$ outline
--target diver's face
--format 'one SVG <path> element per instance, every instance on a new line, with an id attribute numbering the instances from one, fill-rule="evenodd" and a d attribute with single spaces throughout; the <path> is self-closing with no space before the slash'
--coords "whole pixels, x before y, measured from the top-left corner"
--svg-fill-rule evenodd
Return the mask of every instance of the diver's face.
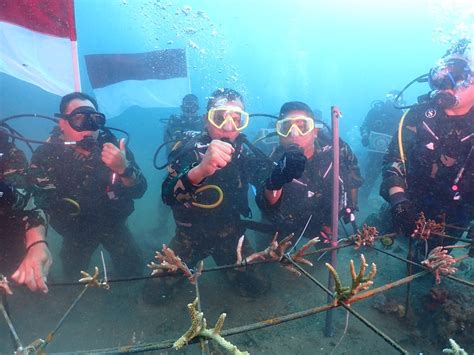
<path id="1" fill-rule="evenodd" d="M 236 130 L 234 125 L 229 118 L 222 128 L 218 128 L 209 122 L 208 115 L 204 115 L 205 126 L 209 135 L 213 139 L 226 139 L 230 141 L 230 142 L 234 142 L 239 135 L 240 135 L 240 131 Z M 244 104 L 239 100 L 232 101 L 226 102 L 225 107 L 236 107 L 236 109 L 244 110 Z M 220 100 L 218 97 L 216 101 Z"/>
<path id="2" fill-rule="evenodd" d="M 92 137 L 93 139 L 97 139 L 99 131 L 98 130 L 94 131 L 83 131 L 79 132 L 73 129 L 69 123 L 66 119 L 61 118 L 59 121 L 59 125 L 62 132 L 63 132 L 64 140 L 69 141 L 75 141 L 77 142 L 82 140 L 86 137 Z M 64 113 L 69 114 L 74 110 L 79 107 L 90 107 L 95 109 L 94 105 L 89 100 L 73 99 L 67 106 Z"/>
<path id="3" fill-rule="evenodd" d="M 189 117 L 196 115 L 197 112 L 199 108 L 199 106 L 195 104 L 189 103 L 191 104 L 184 104 L 181 106 L 182 112 L 184 116 Z"/>
<path id="4" fill-rule="evenodd" d="M 318 129 L 314 128 L 312 131 L 305 135 L 301 135 L 296 128 L 292 126 L 290 134 L 286 137 L 280 135 L 280 143 L 283 147 L 288 148 L 289 146 L 296 145 L 305 151 L 309 150 L 313 147 L 315 138 L 317 137 L 317 133 Z M 303 111 L 292 111 L 287 114 L 287 116 L 307 116 L 307 113 Z"/>
<path id="5" fill-rule="evenodd" d="M 474 78 L 471 78 L 470 84 L 467 86 L 461 86 L 455 89 L 446 90 L 444 91 L 454 95 L 457 99 L 457 103 L 454 109 L 461 112 L 468 112 L 474 105 Z"/>

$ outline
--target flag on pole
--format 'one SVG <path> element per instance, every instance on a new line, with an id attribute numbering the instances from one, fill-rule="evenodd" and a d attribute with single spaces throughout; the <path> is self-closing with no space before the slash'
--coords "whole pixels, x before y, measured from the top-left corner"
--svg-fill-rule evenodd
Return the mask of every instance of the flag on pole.
<path id="1" fill-rule="evenodd" d="M 129 107 L 137 105 L 146 108 L 169 107 L 179 107 L 183 96 L 190 92 L 190 85 L 187 68 L 186 53 L 184 49 L 167 49 L 150 52 L 127 54 L 102 54 L 86 55 L 85 60 L 90 81 L 101 110 L 105 114 L 109 117 L 114 117 L 119 115 Z"/>
<path id="2" fill-rule="evenodd" d="M 9 75 L 38 86 L 47 91 L 61 96 L 74 91 L 80 91 L 80 81 L 77 51 L 77 44 L 74 13 L 74 0 L 0 0 L 0 71 Z"/>

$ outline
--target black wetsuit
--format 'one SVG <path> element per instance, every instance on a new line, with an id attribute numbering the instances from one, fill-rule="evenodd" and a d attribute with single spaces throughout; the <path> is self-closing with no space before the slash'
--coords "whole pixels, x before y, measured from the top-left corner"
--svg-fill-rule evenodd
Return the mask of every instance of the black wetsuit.
<path id="1" fill-rule="evenodd" d="M 389 144 L 391 136 L 396 132 L 403 111 L 393 107 L 393 103 L 389 101 L 385 102 L 380 101 L 376 101 L 371 109 L 367 114 L 363 123 L 360 128 L 362 139 L 368 141 L 371 133 L 376 133 L 380 134 L 378 140 L 373 140 L 375 147 L 370 146 L 365 159 L 363 177 L 364 175 L 364 184 L 361 188 L 360 193 L 360 198 L 366 200 L 368 197 L 377 179 L 380 175 L 384 153 L 387 147 L 385 143 Z"/>
<path id="2" fill-rule="evenodd" d="M 258 186 L 268 176 L 271 165 L 270 160 L 259 160 L 248 151 L 240 142 L 239 137 L 235 145 L 235 152 L 230 163 L 202 182 L 200 186 L 195 186 L 190 183 L 187 177 L 188 171 L 199 163 L 204 155 L 211 140 L 208 135 L 203 134 L 182 142 L 170 156 L 171 163 L 168 168 L 169 173 L 162 184 L 162 198 L 164 203 L 171 206 L 176 224 L 176 233 L 168 246 L 191 268 L 195 266 L 197 262 L 211 255 L 217 265 L 225 265 L 234 264 L 237 259 L 236 250 L 239 238 L 243 235 L 246 229 L 240 217 L 252 217 L 248 202 L 249 183 Z M 268 288 L 268 283 L 256 269 L 248 267 L 243 271 L 229 271 L 225 275 L 232 280 L 242 293 L 259 294 Z M 170 287 L 175 283 L 176 279 L 160 278 L 147 283 L 144 295 L 146 301 L 150 303 L 160 302 L 160 294 L 165 295 L 170 292 Z M 216 185 L 223 191 L 223 202 L 217 207 L 208 209 L 194 206 L 193 202 L 209 205 L 215 203 L 219 195 L 212 189 L 202 193 L 196 193 L 197 188 L 210 185 Z M 246 239 L 243 244 L 242 252 L 244 257 L 252 254 L 254 250 Z M 169 287 L 163 287 L 166 282 Z"/>
<path id="3" fill-rule="evenodd" d="M 466 228 L 474 217 L 474 150 L 468 159 L 470 153 L 474 148 L 474 107 L 466 115 L 458 116 L 447 116 L 444 111 L 430 104 L 424 104 L 411 109 L 404 120 L 403 131 L 403 151 L 406 158 L 402 162 L 397 134 L 395 135 L 384 158 L 383 180 L 380 192 L 383 198 L 389 201 L 389 188 L 399 186 L 405 190 L 409 199 L 415 207 L 416 212 L 424 212 L 426 218 L 433 219 L 439 222 L 445 217 L 446 223 Z M 428 251 L 438 245 L 452 244 L 454 240 L 438 238 L 430 238 Z M 458 230 L 447 228 L 446 233 L 458 236 L 463 233 Z M 464 167 L 462 176 L 456 185 L 454 181 Z"/>

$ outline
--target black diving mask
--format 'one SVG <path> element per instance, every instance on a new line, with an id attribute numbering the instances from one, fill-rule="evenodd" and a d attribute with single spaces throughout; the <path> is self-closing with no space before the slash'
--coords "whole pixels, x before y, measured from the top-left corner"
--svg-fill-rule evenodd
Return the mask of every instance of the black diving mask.
<path id="1" fill-rule="evenodd" d="M 93 108 L 88 106 L 82 106 L 75 109 L 69 114 L 55 114 L 55 118 L 56 117 L 62 118 L 68 121 L 70 125 L 74 130 L 79 132 L 86 131 L 97 131 L 105 125 L 106 119 L 105 114 L 98 112 Z"/>
<path id="2" fill-rule="evenodd" d="M 447 60 L 442 60 L 438 66 L 431 69 L 428 78 L 431 89 L 436 90 L 454 90 L 462 86 L 469 86 L 472 76 L 472 72 L 468 62 L 464 59 L 460 58 L 452 58 Z"/>

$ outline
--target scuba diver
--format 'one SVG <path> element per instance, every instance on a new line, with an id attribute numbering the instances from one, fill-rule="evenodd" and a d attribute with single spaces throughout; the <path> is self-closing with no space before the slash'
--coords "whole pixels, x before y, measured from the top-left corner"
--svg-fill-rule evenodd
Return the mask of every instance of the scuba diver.
<path id="1" fill-rule="evenodd" d="M 433 91 L 428 102 L 415 105 L 403 116 L 399 126 L 398 134 L 394 136 L 384 159 L 383 168 L 383 180 L 380 191 L 381 195 L 390 205 L 393 227 L 407 236 L 413 235 L 418 212 L 424 212 L 425 218 L 447 223 L 446 231 L 449 235 L 460 236 L 464 231 L 449 227 L 453 225 L 465 230 L 474 216 L 474 96 L 473 47 L 469 40 L 461 40 L 452 46 L 430 71 L 428 77 L 430 86 Z M 419 261 L 425 259 L 428 252 L 437 246 L 455 243 L 451 238 L 430 238 L 427 242 L 417 239 L 415 259 Z"/>
<path id="2" fill-rule="evenodd" d="M 183 97 L 181 107 L 182 112 L 179 116 L 173 115 L 168 119 L 164 133 L 164 142 L 176 142 L 182 140 L 186 131 L 202 132 L 203 128 L 203 123 L 202 116 L 198 115 L 199 105 L 198 98 L 192 94 L 188 94 Z M 169 154 L 172 147 L 171 145 L 167 145 L 167 154 Z"/>
<path id="3" fill-rule="evenodd" d="M 52 262 L 52 258 L 46 240 L 47 218 L 43 211 L 36 206 L 27 177 L 28 162 L 24 153 L 15 146 L 14 141 L 10 139 L 8 129 L 0 125 L 0 224 L 1 228 L 0 239 L 0 274 L 11 277 L 11 279 L 19 284 L 24 284 L 32 291 L 48 292 L 46 281 Z"/>
<path id="4" fill-rule="evenodd" d="M 383 157 L 385 153 L 393 135 L 397 131 L 397 126 L 403 113 L 401 109 L 394 107 L 404 101 L 398 90 L 392 90 L 386 94 L 385 101 L 378 100 L 372 103 L 371 108 L 367 114 L 360 128 L 361 140 L 363 146 L 367 148 L 367 154 L 365 159 L 364 178 L 364 185 L 360 188 L 359 201 L 367 202 L 371 191 L 378 177 L 382 166 Z"/>
<path id="5" fill-rule="evenodd" d="M 326 241 L 331 234 L 332 178 L 332 164 L 333 160 L 332 137 L 321 129 L 322 125 L 315 123 L 314 113 L 308 105 L 302 102 L 295 101 L 284 103 L 280 110 L 279 118 L 276 124 L 276 130 L 279 136 L 280 144 L 270 157 L 276 163 L 270 176 L 262 185 L 257 194 L 257 203 L 261 210 L 263 217 L 279 228 L 281 239 L 291 233 L 300 236 L 305 231 L 305 237 L 310 238 L 321 235 L 321 241 Z M 357 191 L 363 181 L 360 175 L 357 159 L 348 144 L 340 140 L 340 176 L 341 198 L 340 205 L 341 215 L 348 222 L 354 222 L 354 212 L 357 208 Z"/>
<path id="6" fill-rule="evenodd" d="M 176 233 L 168 246 L 191 268 L 208 256 L 212 256 L 217 265 L 235 264 L 237 259 L 236 250 L 239 238 L 244 234 L 246 228 L 240 216 L 251 218 L 251 211 L 248 204 L 249 183 L 257 186 L 268 176 L 267 172 L 271 162 L 267 159 L 260 159 L 251 153 L 247 146 L 243 144 L 246 138 L 240 133 L 249 124 L 249 115 L 245 110 L 242 95 L 231 89 L 226 88 L 216 90 L 208 101 L 205 119 L 205 132 L 176 145 L 170 155 L 168 174 L 162 185 L 162 199 L 165 204 L 171 206 L 176 224 Z M 245 296 L 256 296 L 269 289 L 269 281 L 261 271 L 253 266 L 249 266 L 243 269 L 226 271 L 225 275 L 238 292 Z M 160 278 L 147 280 L 143 295 L 145 303 L 158 304 L 174 290 L 178 283 L 185 280 L 182 278 Z M 246 256 L 255 252 L 245 238 L 241 252 Z"/>
<path id="7" fill-rule="evenodd" d="M 91 256 L 100 244 L 109 252 L 116 272 L 121 276 L 141 275 L 142 271 L 141 253 L 126 223 L 128 217 L 134 210 L 134 200 L 142 197 L 147 188 L 147 183 L 130 150 L 126 148 L 124 138 L 119 142 L 105 126 L 106 117 L 98 111 L 97 102 L 91 97 L 79 91 L 64 96 L 61 100 L 58 126 L 54 128 L 49 140 L 51 144 L 43 144 L 36 149 L 31 159 L 30 174 L 35 186 L 35 197 L 38 204 L 49 214 L 51 226 L 63 237 L 61 255 L 63 274 L 69 278 L 76 278 L 80 270 L 87 270 Z"/>

